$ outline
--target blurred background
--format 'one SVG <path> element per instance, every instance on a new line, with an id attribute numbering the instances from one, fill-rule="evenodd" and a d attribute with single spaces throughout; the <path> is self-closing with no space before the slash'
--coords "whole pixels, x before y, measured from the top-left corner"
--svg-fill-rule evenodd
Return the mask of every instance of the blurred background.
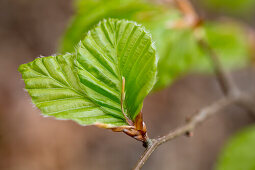
<path id="1" fill-rule="evenodd" d="M 121 133 L 114 133 L 109 130 L 101 129 L 94 127 L 83 127 L 71 121 L 61 121 L 50 118 L 44 118 L 32 104 L 28 95 L 24 90 L 24 83 L 17 69 L 20 64 L 31 61 L 41 55 L 46 56 L 57 53 L 60 40 L 66 29 L 74 12 L 73 0 L 0 0 L 0 122 L 0 170 L 7 170 L 96 170 L 109 169 L 113 170 L 130 169 L 134 166 L 144 149 L 140 143 Z M 143 169 L 153 170 L 157 169 L 164 170 L 205 170 L 214 168 L 221 150 L 227 140 L 232 135 L 240 129 L 255 122 L 242 108 L 233 106 L 227 108 L 204 123 L 196 130 L 193 138 L 181 137 L 160 147 L 149 159 Z M 155 137 L 165 134 L 171 129 L 184 123 L 186 118 L 202 107 L 207 105 L 221 97 L 222 93 L 214 76 L 210 75 L 190 74 L 180 78 L 167 88 L 151 95 L 146 98 L 143 109 L 145 119 L 150 137 Z M 203 17 L 212 20 L 226 16 L 235 18 L 251 26 L 255 26 L 255 0 L 249 0 L 193 0 L 195 7 Z M 233 72 L 234 78 L 240 88 L 247 90 L 253 87 L 255 75 L 251 68 L 247 68 Z"/>

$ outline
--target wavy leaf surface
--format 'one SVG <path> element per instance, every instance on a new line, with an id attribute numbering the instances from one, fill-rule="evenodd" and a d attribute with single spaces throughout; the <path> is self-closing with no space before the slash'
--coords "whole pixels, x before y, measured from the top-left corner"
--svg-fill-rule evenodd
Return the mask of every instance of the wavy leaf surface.
<path id="1" fill-rule="evenodd" d="M 155 82 L 156 76 L 156 58 L 150 35 L 140 26 L 133 22 L 121 20 L 109 19 L 102 22 L 88 33 L 78 46 L 75 54 L 70 54 L 38 58 L 28 64 L 24 64 L 19 67 L 19 71 L 21 72 L 28 92 L 32 98 L 33 103 L 39 108 L 44 115 L 49 116 L 53 116 L 60 119 L 71 119 L 83 125 L 91 125 L 95 124 L 105 128 L 109 128 L 128 125 L 126 117 L 133 120 L 141 110 L 144 98 L 152 88 Z"/>
<path id="2" fill-rule="evenodd" d="M 121 114 L 121 102 L 122 80 L 122 76 L 125 80 L 125 93 L 124 108 L 127 115 L 133 121 L 142 108 L 142 103 L 145 97 L 153 87 L 156 79 L 156 57 L 155 50 L 152 45 L 152 41 L 150 36 L 144 29 L 133 22 L 129 22 L 122 20 L 117 20 L 111 19 L 109 20 L 105 20 L 88 33 L 84 40 L 82 41 L 77 49 L 77 58 L 78 74 L 81 82 L 86 90 L 87 95 L 108 112 L 114 113 L 115 115 Z"/>

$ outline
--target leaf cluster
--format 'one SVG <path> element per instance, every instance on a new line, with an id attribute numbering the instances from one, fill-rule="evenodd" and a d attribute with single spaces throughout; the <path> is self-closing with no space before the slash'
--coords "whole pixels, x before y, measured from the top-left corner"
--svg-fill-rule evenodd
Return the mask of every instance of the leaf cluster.
<path id="1" fill-rule="evenodd" d="M 38 58 L 31 62 L 20 66 L 19 70 L 22 74 L 25 84 L 26 89 L 31 97 L 33 102 L 41 111 L 44 116 L 53 116 L 59 119 L 70 119 L 75 121 L 82 125 L 95 125 L 106 128 L 125 127 L 134 128 L 135 124 L 139 131 L 144 127 L 136 124 L 136 117 L 141 111 L 144 99 L 156 82 L 156 74 L 157 60 L 151 38 L 150 34 L 141 26 L 131 21 L 112 19 L 108 19 L 101 22 L 87 33 L 84 39 L 82 39 L 73 53 L 68 53 L 61 55 Z M 120 131 L 124 129 L 114 129 Z"/>

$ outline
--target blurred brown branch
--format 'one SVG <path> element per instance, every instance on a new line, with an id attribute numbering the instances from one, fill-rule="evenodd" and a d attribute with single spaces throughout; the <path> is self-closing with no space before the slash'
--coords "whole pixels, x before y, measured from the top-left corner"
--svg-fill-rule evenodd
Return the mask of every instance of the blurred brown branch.
<path id="1" fill-rule="evenodd" d="M 195 128 L 196 127 L 203 122 L 208 118 L 213 115 L 217 113 L 224 108 L 232 104 L 237 104 L 245 102 L 250 101 L 250 97 L 244 94 L 239 93 L 241 94 L 238 95 L 226 96 L 222 98 L 210 105 L 202 109 L 193 116 L 185 125 L 181 126 L 170 132 L 164 136 L 156 139 L 151 139 L 152 143 L 147 149 L 141 157 L 139 161 L 137 163 L 134 169 L 135 170 L 139 170 L 157 147 L 158 147 L 162 144 L 182 135 L 188 134 L 187 135 L 189 136 Z M 252 95 L 255 96 L 255 94 Z"/>
<path id="2" fill-rule="evenodd" d="M 203 122 L 208 118 L 223 109 L 227 106 L 234 104 L 238 105 L 242 107 L 251 115 L 255 118 L 255 114 L 254 102 L 255 92 L 249 95 L 245 94 L 238 89 L 235 84 L 230 75 L 224 69 L 219 60 L 219 56 L 217 54 L 204 39 L 203 35 L 197 34 L 196 37 L 199 45 L 208 55 L 212 61 L 217 79 L 224 94 L 224 97 L 216 101 L 212 104 L 202 109 L 198 112 L 182 126 L 170 132 L 164 136 L 154 139 L 149 139 L 149 144 L 147 148 L 139 160 L 133 170 L 137 170 L 141 169 L 144 164 L 153 152 L 162 144 L 182 135 L 192 136 L 192 132 L 197 126 Z M 194 29 L 195 34 L 199 31 L 199 27 L 202 23 L 202 21 L 193 7 L 189 0 L 175 0 L 173 1 L 177 6 L 177 7 L 183 14 L 183 19 L 174 23 L 173 27 L 178 28 L 189 27 Z"/>
<path id="3" fill-rule="evenodd" d="M 232 78 L 224 69 L 220 61 L 219 62 L 219 57 L 217 54 L 203 38 L 199 38 L 198 36 L 197 41 L 198 43 L 203 50 L 206 51 L 211 59 L 214 66 L 214 70 L 219 83 L 224 94 L 225 95 L 235 95 L 235 93 L 239 93 L 239 91 L 236 86 L 232 79 Z"/>

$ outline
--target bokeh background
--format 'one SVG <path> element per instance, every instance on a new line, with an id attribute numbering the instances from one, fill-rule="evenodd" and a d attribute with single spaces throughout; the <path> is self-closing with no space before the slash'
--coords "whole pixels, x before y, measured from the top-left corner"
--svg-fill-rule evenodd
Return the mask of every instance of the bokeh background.
<path id="1" fill-rule="evenodd" d="M 44 118 L 32 104 L 28 95 L 24 90 L 24 84 L 17 69 L 20 64 L 28 62 L 41 55 L 46 56 L 57 52 L 61 36 L 64 32 L 74 12 L 72 0 L 0 0 L 0 131 L 0 170 L 7 170 L 100 170 L 107 169 L 116 170 L 132 168 L 144 149 L 140 143 L 121 133 L 114 133 L 109 130 L 101 129 L 94 127 L 83 127 L 71 121 L 61 121 L 50 118 Z M 157 169 L 164 170 L 202 170 L 213 169 L 221 150 L 228 138 L 241 128 L 255 122 L 242 108 L 234 106 L 227 108 L 204 123 L 196 130 L 193 138 L 181 137 L 160 147 L 149 159 L 143 169 L 153 170 Z M 150 137 L 156 137 L 164 134 L 173 128 L 184 123 L 186 118 L 201 108 L 220 98 L 222 94 L 214 76 L 191 74 L 180 78 L 168 88 L 147 97 L 145 101 L 143 110 Z M 219 0 L 193 0 L 195 7 L 204 18 L 213 19 L 229 16 L 240 20 L 251 26 L 255 26 L 255 8 L 253 0 L 248 0 L 246 5 L 234 4 L 233 0 L 224 0 L 225 4 L 230 3 L 235 7 L 229 9 Z M 232 73 L 240 88 L 247 90 L 254 87 L 255 74 L 250 67 Z"/>

